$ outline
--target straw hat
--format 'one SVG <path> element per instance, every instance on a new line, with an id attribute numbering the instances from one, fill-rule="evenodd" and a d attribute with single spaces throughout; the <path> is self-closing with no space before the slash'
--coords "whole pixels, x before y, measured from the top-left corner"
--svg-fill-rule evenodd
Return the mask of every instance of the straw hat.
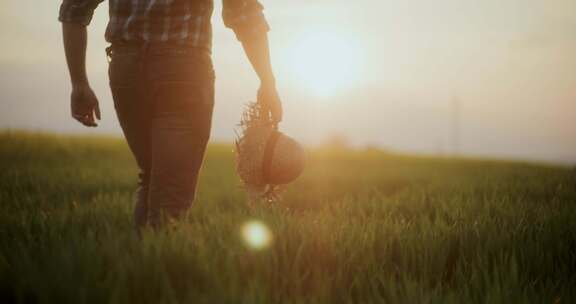
<path id="1" fill-rule="evenodd" d="M 244 112 L 240 124 L 242 132 L 236 142 L 236 151 L 237 171 L 246 189 L 253 198 L 270 198 L 278 195 L 274 192 L 278 185 L 284 185 L 293 181 L 302 173 L 305 163 L 305 153 L 301 145 L 292 138 L 277 130 L 276 126 L 270 121 L 269 117 L 261 117 L 258 103 L 251 103 Z"/>

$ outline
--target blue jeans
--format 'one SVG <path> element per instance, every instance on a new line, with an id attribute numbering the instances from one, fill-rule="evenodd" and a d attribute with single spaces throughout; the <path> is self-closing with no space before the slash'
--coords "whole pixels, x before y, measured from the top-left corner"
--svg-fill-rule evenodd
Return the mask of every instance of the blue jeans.
<path id="1" fill-rule="evenodd" d="M 140 170 L 134 215 L 135 224 L 138 230 L 147 225 L 157 228 L 161 227 L 166 221 L 180 217 L 191 205 L 194 200 L 198 178 L 210 132 L 214 98 L 214 73 L 210 53 L 205 50 L 179 46 L 113 45 L 108 51 L 110 62 L 109 69 L 110 85 L 118 118 L 128 144 L 135 158 Z"/>

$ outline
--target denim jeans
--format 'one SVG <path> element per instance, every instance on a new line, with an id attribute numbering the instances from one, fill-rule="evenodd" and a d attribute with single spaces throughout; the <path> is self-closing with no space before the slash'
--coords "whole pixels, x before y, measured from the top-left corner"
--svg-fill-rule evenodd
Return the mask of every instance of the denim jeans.
<path id="1" fill-rule="evenodd" d="M 134 219 L 137 229 L 149 225 L 155 228 L 161 227 L 166 220 L 178 218 L 189 208 L 194 200 L 198 178 L 210 132 L 214 98 L 214 73 L 210 53 L 204 50 L 177 46 L 129 46 L 113 45 L 108 52 L 110 61 L 109 68 L 110 85 L 118 118 L 127 142 L 140 170 L 138 187 L 134 212 Z"/>

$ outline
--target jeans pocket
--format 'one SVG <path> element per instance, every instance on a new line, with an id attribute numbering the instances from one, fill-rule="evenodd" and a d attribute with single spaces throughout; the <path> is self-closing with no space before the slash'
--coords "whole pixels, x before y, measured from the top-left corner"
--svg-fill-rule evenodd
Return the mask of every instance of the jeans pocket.
<path id="1" fill-rule="evenodd" d="M 215 76 L 212 61 L 210 55 L 200 52 L 190 51 L 186 53 L 177 55 L 173 54 L 174 55 L 151 56 L 147 62 L 147 66 L 149 67 L 150 77 L 154 82 L 164 82 L 187 81 L 209 85 L 214 82 Z"/>
<path id="2" fill-rule="evenodd" d="M 211 115 L 214 104 L 214 87 L 213 82 L 205 81 L 198 82 L 196 81 L 161 81 L 154 84 L 154 112 L 159 114 L 164 113 L 170 113 L 177 112 L 186 113 L 193 117 L 204 116 L 209 113 Z"/>
<path id="3" fill-rule="evenodd" d="M 142 77 L 142 66 L 138 55 L 134 54 L 113 54 L 111 59 L 109 63 L 109 67 L 108 69 L 110 85 L 112 87 L 130 87 L 137 86 L 139 81 L 141 81 Z"/>

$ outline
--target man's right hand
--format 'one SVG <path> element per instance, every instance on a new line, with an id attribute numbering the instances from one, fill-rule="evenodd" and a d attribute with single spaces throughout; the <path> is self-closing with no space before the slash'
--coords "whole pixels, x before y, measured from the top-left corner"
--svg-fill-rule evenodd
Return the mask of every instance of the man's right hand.
<path id="1" fill-rule="evenodd" d="M 70 74 L 72 86 L 71 101 L 71 113 L 72 117 L 84 125 L 90 127 L 97 127 L 96 119 L 100 119 L 100 111 L 98 101 L 87 80 L 85 60 L 86 56 L 87 36 L 86 26 L 82 24 L 64 22 L 62 25 L 63 31 L 63 39 L 66 58 Z"/>
<path id="2" fill-rule="evenodd" d="M 101 115 L 98 101 L 93 91 L 88 84 L 82 84 L 80 85 L 74 85 L 72 90 L 71 97 L 71 111 L 72 117 L 84 125 L 90 127 L 97 127 L 96 119 L 101 120 Z"/>

